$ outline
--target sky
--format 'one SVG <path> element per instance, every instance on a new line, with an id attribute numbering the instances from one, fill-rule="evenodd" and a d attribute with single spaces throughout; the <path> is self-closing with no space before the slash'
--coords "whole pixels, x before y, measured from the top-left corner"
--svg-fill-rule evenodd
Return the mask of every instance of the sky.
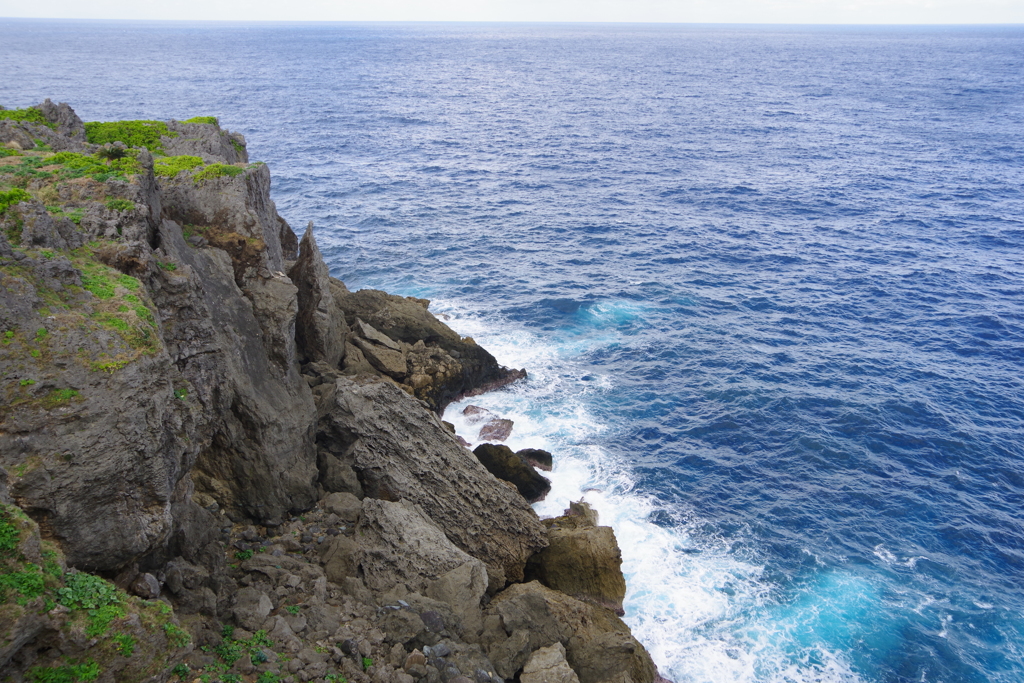
<path id="1" fill-rule="evenodd" d="M 39 4 L 16 0 L 0 0 L 0 17 L 71 18 L 100 19 L 322 21 L 480 21 L 591 22 L 718 23 L 841 24 L 993 24 L 1024 23 L 1024 0 L 169 0 L 50 0 Z"/>

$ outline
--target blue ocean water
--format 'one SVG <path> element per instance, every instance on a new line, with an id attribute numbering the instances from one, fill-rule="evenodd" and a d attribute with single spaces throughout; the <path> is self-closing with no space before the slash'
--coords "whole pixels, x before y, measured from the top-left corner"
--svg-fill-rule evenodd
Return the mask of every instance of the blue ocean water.
<path id="1" fill-rule="evenodd" d="M 544 447 L 555 452 L 554 489 L 538 510 L 549 515 L 584 496 L 617 531 L 628 576 L 627 619 L 666 675 L 679 683 L 844 681 L 1017 682 L 1024 672 L 1024 28 L 539 25 L 153 24 L 0 20 L 0 105 L 27 106 L 47 97 L 71 103 L 85 120 L 219 115 L 224 126 L 246 133 L 252 157 L 270 163 L 278 209 L 297 229 L 312 219 L 331 270 L 353 288 L 372 287 L 433 299 L 432 310 L 532 377 L 513 388 L 471 400 L 517 422 L 510 445 Z M 463 402 L 446 413 L 468 439 L 475 435 L 459 414 Z"/>

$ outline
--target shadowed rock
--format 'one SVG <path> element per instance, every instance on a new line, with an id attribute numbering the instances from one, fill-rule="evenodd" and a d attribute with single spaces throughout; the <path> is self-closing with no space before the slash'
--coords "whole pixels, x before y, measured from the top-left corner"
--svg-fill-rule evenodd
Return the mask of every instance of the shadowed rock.
<path id="1" fill-rule="evenodd" d="M 519 492 L 528 502 L 533 503 L 543 499 L 550 490 L 551 484 L 549 480 L 538 473 L 532 466 L 506 446 L 494 444 L 481 444 L 472 451 L 482 464 L 495 476 L 513 484 Z"/>

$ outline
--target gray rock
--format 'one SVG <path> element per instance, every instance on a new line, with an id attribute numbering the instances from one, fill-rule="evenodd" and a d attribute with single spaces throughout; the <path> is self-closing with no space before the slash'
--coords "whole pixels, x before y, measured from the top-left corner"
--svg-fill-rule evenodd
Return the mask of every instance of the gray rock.
<path id="1" fill-rule="evenodd" d="M 151 600 L 159 597 L 160 593 L 160 583 L 151 573 L 143 573 L 131 583 L 131 592 L 140 597 Z"/>
<path id="2" fill-rule="evenodd" d="M 377 370 L 394 379 L 403 379 L 408 372 L 407 362 L 404 353 L 376 343 L 357 337 L 353 341 L 362 352 L 364 358 Z"/>
<path id="3" fill-rule="evenodd" d="M 496 486 L 492 475 L 445 430 L 437 416 L 390 383 L 379 381 L 358 382 L 340 377 L 332 405 L 319 422 L 318 441 L 324 448 L 338 448 L 350 461 L 363 482 L 364 492 L 370 497 L 405 500 L 415 505 L 457 548 L 486 563 L 490 588 L 501 588 L 506 580 L 520 580 L 527 557 L 546 545 L 541 523 L 523 498 L 504 486 Z M 446 564 L 443 571 L 449 571 L 459 564 Z M 369 508 L 364 500 L 364 519 Z"/>
<path id="4" fill-rule="evenodd" d="M 299 258 L 287 273 L 298 289 L 298 314 L 295 320 L 295 335 L 301 356 L 311 362 L 322 362 L 333 368 L 338 368 L 345 351 L 345 336 L 348 330 L 344 317 L 337 308 L 329 283 L 329 272 L 316 243 L 313 233 L 313 224 L 310 222 L 300 244 Z"/>
<path id="5" fill-rule="evenodd" d="M 540 449 L 527 448 L 516 451 L 516 455 L 526 461 L 527 463 L 540 470 L 547 471 L 551 471 L 553 466 L 553 458 L 550 452 Z"/>
<path id="6" fill-rule="evenodd" d="M 231 133 L 220 128 L 219 124 L 195 123 L 188 123 L 177 121 L 171 121 L 166 123 L 170 132 L 179 134 L 175 136 L 165 136 L 161 138 L 165 153 L 170 156 L 182 155 L 199 156 L 207 163 L 220 163 L 231 164 L 248 162 L 248 156 L 244 137 L 238 133 Z"/>
<path id="7" fill-rule="evenodd" d="M 237 592 L 233 615 L 237 623 L 248 630 L 255 631 L 261 628 L 262 624 L 273 608 L 273 604 L 266 594 L 252 587 L 246 587 Z"/>

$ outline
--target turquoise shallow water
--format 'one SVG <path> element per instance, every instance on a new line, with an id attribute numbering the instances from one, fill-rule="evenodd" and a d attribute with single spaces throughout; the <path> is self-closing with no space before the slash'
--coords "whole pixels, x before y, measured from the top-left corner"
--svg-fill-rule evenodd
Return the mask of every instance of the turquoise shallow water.
<path id="1" fill-rule="evenodd" d="M 297 228 L 312 218 L 331 270 L 349 284 L 432 298 L 435 311 L 532 377 L 519 387 L 472 400 L 517 421 L 511 445 L 548 447 L 556 456 L 553 493 L 538 509 L 549 515 L 584 495 L 617 530 L 628 576 L 627 620 L 675 681 L 1024 681 L 1024 528 L 1020 513 L 1024 499 L 1024 87 L 1024 28 L 823 28 L 677 26 L 129 24 L 0 20 L 0 104 L 23 107 L 47 97 L 70 102 L 85 120 L 219 115 L 224 126 L 246 134 L 253 157 L 270 163 L 279 210 Z M 456 405 L 447 414 L 471 437 Z"/>

